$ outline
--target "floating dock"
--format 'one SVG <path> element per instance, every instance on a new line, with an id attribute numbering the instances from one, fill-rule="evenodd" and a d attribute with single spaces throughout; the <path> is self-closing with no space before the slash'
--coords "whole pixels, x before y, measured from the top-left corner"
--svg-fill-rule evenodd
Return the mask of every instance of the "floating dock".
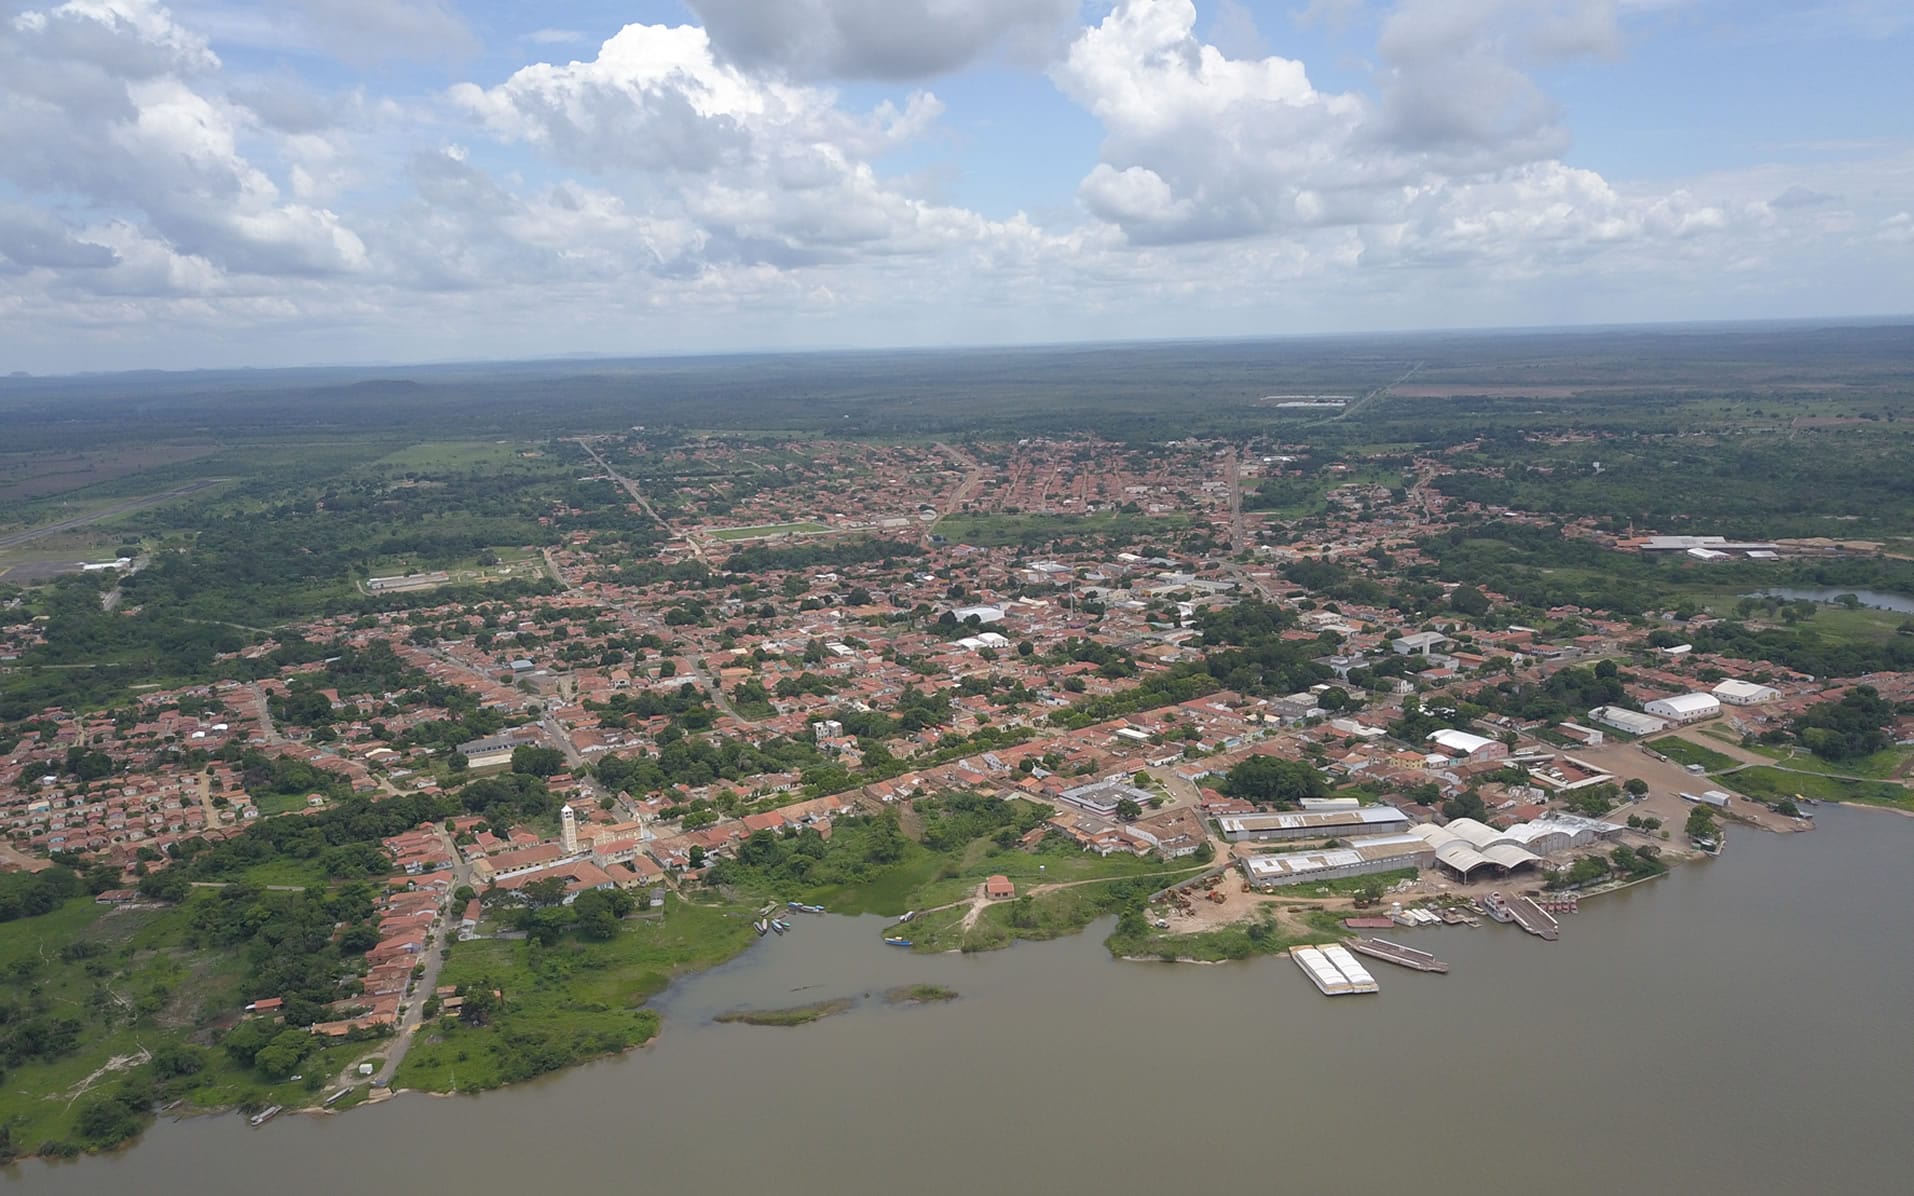
<path id="1" fill-rule="evenodd" d="M 1325 947 L 1299 947 L 1290 949 L 1291 957 L 1324 995 L 1334 996 L 1378 992 L 1379 988 L 1371 974 L 1344 948 L 1334 945 Z"/>
<path id="2" fill-rule="evenodd" d="M 1346 945 L 1350 951 L 1423 972 L 1448 973 L 1449 965 L 1426 952 L 1377 938 L 1357 938 Z"/>
<path id="3" fill-rule="evenodd" d="M 1519 897 L 1507 906 L 1515 922 L 1529 933 L 1553 942 L 1559 938 L 1559 924 L 1556 918 L 1540 907 L 1531 897 Z"/>

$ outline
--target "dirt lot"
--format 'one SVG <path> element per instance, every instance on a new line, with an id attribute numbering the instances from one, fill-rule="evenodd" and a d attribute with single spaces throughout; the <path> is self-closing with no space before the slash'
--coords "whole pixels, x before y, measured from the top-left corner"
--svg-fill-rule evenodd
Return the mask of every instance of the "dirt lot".
<path id="1" fill-rule="evenodd" d="M 1631 813 L 1661 818 L 1667 828 L 1678 834 L 1692 805 L 1679 797 L 1680 792 L 1697 792 L 1711 788 L 1728 789 L 1707 777 L 1693 774 L 1673 762 L 1654 758 L 1639 744 L 1614 743 L 1595 748 L 1578 749 L 1570 754 L 1596 765 L 1624 780 L 1637 777 L 1649 783 L 1650 793 L 1645 800 L 1617 809 L 1610 818 L 1618 822 Z M 1796 820 L 1773 813 L 1758 803 L 1737 798 L 1729 809 L 1735 817 L 1773 831 L 1786 833 L 1809 828 Z M 1727 746 L 1710 741 L 1707 745 L 1726 754 L 1735 754 Z"/>

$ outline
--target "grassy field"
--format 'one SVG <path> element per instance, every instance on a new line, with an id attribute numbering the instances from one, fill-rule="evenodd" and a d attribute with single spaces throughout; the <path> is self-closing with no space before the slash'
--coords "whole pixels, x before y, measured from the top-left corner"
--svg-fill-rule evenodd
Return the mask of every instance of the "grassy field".
<path id="1" fill-rule="evenodd" d="M 1711 773 L 1734 767 L 1741 762 L 1734 758 L 1685 738 L 1672 736 L 1652 741 L 1649 747 L 1682 765 L 1699 765 Z"/>
<path id="2" fill-rule="evenodd" d="M 1829 802 L 1853 802 L 1914 810 L 1914 790 L 1884 781 L 1848 781 L 1831 777 L 1790 772 L 1758 765 L 1720 777 L 1720 782 L 1737 791 L 1762 801 L 1775 802 L 1798 795 Z"/>
<path id="3" fill-rule="evenodd" d="M 450 440 L 418 443 L 380 457 L 371 464 L 375 467 L 398 473 L 412 472 L 425 473 L 459 469 L 493 468 L 510 465 L 521 460 L 516 455 L 530 446 L 509 441 L 462 441 Z M 533 465 L 536 461 L 526 461 L 525 465 Z"/>
<path id="4" fill-rule="evenodd" d="M 738 953 L 754 939 L 748 916 L 741 910 L 688 904 L 673 898 L 661 918 L 628 919 L 612 941 L 601 943 L 567 941 L 547 949 L 526 941 L 484 940 L 456 943 L 439 981 L 443 985 L 496 988 L 504 1004 L 489 1025 L 475 1027 L 445 1019 L 423 1028 L 396 1076 L 395 1087 L 435 1091 L 468 1091 L 499 1086 L 643 1043 L 659 1032 L 660 1016 L 643 1005 L 681 972 L 710 967 Z"/>
<path id="5" fill-rule="evenodd" d="M 117 1083 L 125 1071 L 142 1063 L 150 1051 L 168 1041 L 204 1041 L 197 1029 L 211 1018 L 230 1015 L 245 1001 L 243 967 L 236 957 L 187 948 L 183 943 L 191 905 L 161 910 L 113 910 L 81 897 L 45 915 L 0 924 L 0 976 L 7 977 L 5 997 L 78 1019 L 82 1025 L 76 1049 L 55 1059 L 26 1062 L 7 1069 L 0 1091 L 0 1123 L 8 1128 L 14 1148 L 28 1153 L 53 1142 L 80 1143 L 75 1121 L 88 1103 Z M 206 1053 L 206 1067 L 184 1099 L 197 1109 L 313 1102 L 318 1086 L 366 1049 L 363 1044 L 341 1045 L 320 1051 L 303 1064 L 301 1080 L 272 1083 L 215 1050 Z"/>
<path id="6" fill-rule="evenodd" d="M 1252 958 L 1257 955 L 1279 954 L 1294 946 L 1335 942 L 1349 937 L 1349 932 L 1341 924 L 1341 914 L 1312 909 L 1300 915 L 1306 929 L 1292 929 L 1279 920 L 1274 909 L 1266 906 L 1260 918 L 1194 934 L 1171 934 L 1152 930 L 1133 938 L 1114 933 L 1107 944 L 1112 953 L 1124 958 L 1145 959 L 1217 961 Z"/>
<path id="7" fill-rule="evenodd" d="M 828 532 L 830 528 L 823 524 L 814 522 L 797 522 L 783 524 L 733 528 L 713 530 L 706 533 L 710 538 L 722 541 L 736 541 L 765 538 L 796 534 L 812 534 Z"/>
<path id="8" fill-rule="evenodd" d="M 1825 761 L 1806 752 L 1785 748 L 1764 748 L 1753 749 L 1761 754 L 1786 765 L 1789 769 L 1840 777 L 1859 777 L 1880 780 L 1895 779 L 1914 755 L 1914 749 L 1895 747 L 1867 756 L 1839 762 Z"/>

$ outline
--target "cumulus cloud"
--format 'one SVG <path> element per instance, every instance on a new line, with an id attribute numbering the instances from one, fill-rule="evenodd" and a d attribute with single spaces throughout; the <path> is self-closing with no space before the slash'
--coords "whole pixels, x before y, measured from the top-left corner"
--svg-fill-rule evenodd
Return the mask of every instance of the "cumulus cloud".
<path id="1" fill-rule="evenodd" d="M 284 196 L 280 186 L 238 148 L 247 114 L 207 85 L 221 64 L 203 39 L 179 26 L 165 9 L 151 0 L 71 0 L 57 7 L 22 11 L 0 32 L 0 178 L 29 196 L 78 197 L 102 213 L 139 212 L 150 230 L 180 252 L 205 259 L 223 269 L 266 274 L 320 274 L 357 270 L 365 265 L 363 243 L 332 211 Z"/>
<path id="2" fill-rule="evenodd" d="M 528 66 L 493 88 L 461 83 L 450 97 L 500 139 L 535 144 L 568 168 L 619 179 L 625 193 L 657 212 L 683 216 L 705 231 L 705 250 L 722 260 L 767 261 L 787 268 L 859 253 L 918 253 L 986 231 L 986 223 L 971 213 L 907 195 L 878 174 L 873 160 L 922 136 L 943 109 L 933 95 L 917 92 L 901 106 L 886 102 L 867 112 L 846 111 L 831 90 L 755 75 L 717 57 L 705 32 L 698 28 L 630 25 L 605 42 L 593 60 Z"/>
<path id="3" fill-rule="evenodd" d="M 1041 53 L 1076 14 L 1079 0 L 687 0 L 723 57 L 746 68 L 769 68 L 799 79 L 848 78 L 894 80 L 921 79 L 955 71 L 996 51 Z"/>
<path id="4" fill-rule="evenodd" d="M 1313 85 L 1302 63 L 1281 57 L 1235 58 L 1198 39 L 1190 0 L 1124 0 L 1103 22 L 1084 32 L 1052 74 L 1060 87 L 1102 122 L 1106 135 L 1099 162 L 1078 188 L 1085 209 L 1139 246 L 1280 237 L 1342 255 L 1354 244 L 1364 266 L 1435 266 L 1471 260 L 1516 272 L 1581 262 L 1629 243 L 1686 239 L 1773 215 L 1764 204 L 1723 209 L 1681 193 L 1624 195 L 1596 173 L 1567 166 L 1553 154 L 1562 144 L 1550 103 L 1516 64 L 1525 58 L 1603 53 L 1614 44 L 1612 4 L 1516 0 L 1403 0 L 1382 23 L 1380 95 L 1324 92 Z M 1451 86 L 1464 92 L 1464 102 L 1435 101 L 1423 95 Z M 1449 79 L 1455 69 L 1471 75 L 1467 84 Z M 1350 229 L 1354 239 L 1322 235 Z"/>

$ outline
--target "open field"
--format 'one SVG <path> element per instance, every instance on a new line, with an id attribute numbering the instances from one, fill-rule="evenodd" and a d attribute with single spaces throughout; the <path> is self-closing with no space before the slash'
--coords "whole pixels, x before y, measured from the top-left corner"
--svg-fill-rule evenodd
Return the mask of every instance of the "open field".
<path id="1" fill-rule="evenodd" d="M 1677 736 L 1669 736 L 1649 742 L 1651 748 L 1684 766 L 1699 765 L 1708 772 L 1716 772 L 1736 766 L 1740 761 L 1688 739 Z"/>
<path id="2" fill-rule="evenodd" d="M 1720 776 L 1716 780 L 1727 787 L 1762 801 L 1773 802 L 1800 796 L 1831 802 L 1853 802 L 1914 810 L 1914 791 L 1900 785 L 1882 781 L 1849 781 L 1821 775 L 1798 773 L 1764 766 L 1754 766 Z"/>
<path id="3" fill-rule="evenodd" d="M 108 450 L 67 453 L 10 453 L 0 457 L 0 504 L 13 504 L 94 486 L 164 467 L 191 461 L 218 451 L 217 444 L 190 442 L 119 446 Z"/>

